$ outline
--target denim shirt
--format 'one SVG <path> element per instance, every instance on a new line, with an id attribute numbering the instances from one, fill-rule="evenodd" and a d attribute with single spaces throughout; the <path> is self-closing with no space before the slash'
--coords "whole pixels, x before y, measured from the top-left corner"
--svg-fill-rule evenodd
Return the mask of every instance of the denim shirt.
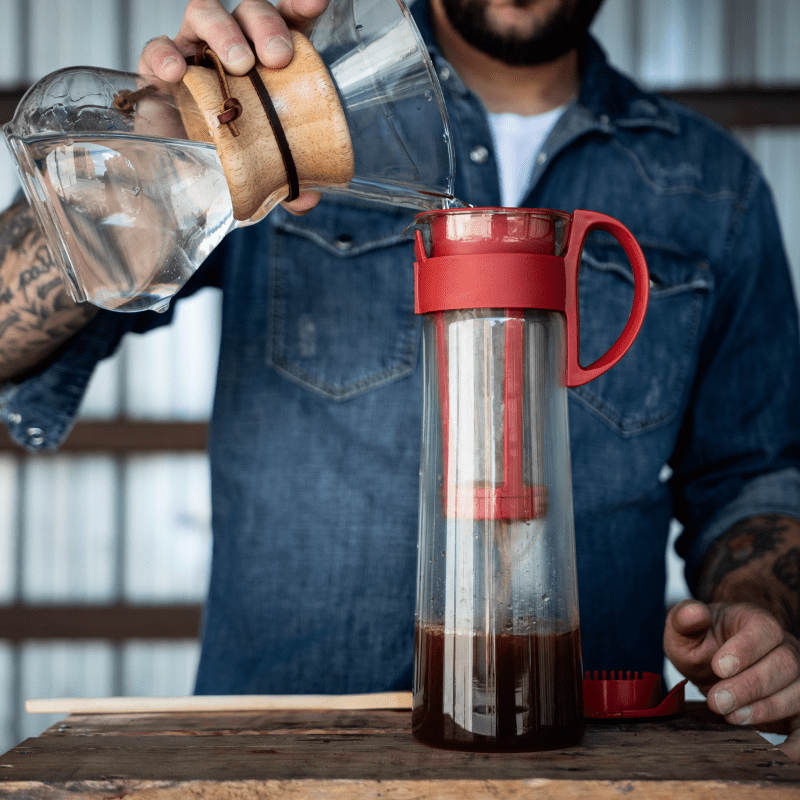
<path id="1" fill-rule="evenodd" d="M 260 224 L 228 235 L 180 295 L 209 284 L 223 287 L 224 304 L 221 355 L 210 436 L 214 538 L 212 567 L 197 688 L 199 693 L 366 692 L 410 687 L 412 671 L 421 413 L 420 319 L 414 315 L 412 244 L 404 234 L 412 211 L 328 198 L 304 218 L 278 208 Z M 589 208 L 618 218 L 632 231 L 644 250 L 653 282 L 647 318 L 629 353 L 611 371 L 568 394 L 583 655 L 585 668 L 662 671 L 666 540 L 673 515 L 685 526 L 679 545 L 692 585 L 704 554 L 714 539 L 742 518 L 763 512 L 800 516 L 800 341 L 792 289 L 772 200 L 760 170 L 730 135 L 692 112 L 641 90 L 609 67 L 597 43 L 588 38 L 581 55 L 581 93 L 556 125 L 539 155 L 524 206 L 563 209 Z M 32 447 L 55 447 L 67 434 L 95 362 L 111 353 L 123 334 L 166 323 L 171 315 L 102 313 L 36 372 L 2 390 L 0 412 L 16 439 Z M 413 11 L 441 79 L 455 139 L 458 199 L 477 206 L 499 206 L 500 188 L 486 112 L 434 46 L 423 2 Z M 624 325 L 632 300 L 633 274 L 620 246 L 606 234 L 593 234 L 583 252 L 580 277 L 581 361 L 589 364 L 607 349 Z"/>

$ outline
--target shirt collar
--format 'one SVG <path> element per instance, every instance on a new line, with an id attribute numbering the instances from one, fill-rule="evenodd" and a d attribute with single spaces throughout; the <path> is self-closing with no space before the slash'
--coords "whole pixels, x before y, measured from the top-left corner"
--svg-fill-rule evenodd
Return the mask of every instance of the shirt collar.
<path id="1" fill-rule="evenodd" d="M 603 50 L 594 38 L 588 34 L 580 50 L 581 85 L 577 104 L 585 112 L 581 116 L 592 121 L 594 127 L 609 132 L 616 128 L 652 127 L 661 129 L 673 134 L 679 133 L 679 121 L 672 109 L 657 94 L 643 90 L 631 80 L 610 66 Z M 428 13 L 428 0 L 415 0 L 410 8 L 412 15 L 437 69 L 452 69 L 445 61 L 435 41 Z M 448 82 L 450 91 L 454 91 L 458 94 L 469 94 L 468 90 L 454 72 Z"/>
<path id="2" fill-rule="evenodd" d="M 609 65 L 603 49 L 591 35 L 587 35 L 580 51 L 581 84 L 578 103 L 605 127 L 631 128 L 638 127 L 654 127 L 675 134 L 679 133 L 679 122 L 674 112 L 657 94 L 643 90 L 630 79 L 618 72 Z"/>

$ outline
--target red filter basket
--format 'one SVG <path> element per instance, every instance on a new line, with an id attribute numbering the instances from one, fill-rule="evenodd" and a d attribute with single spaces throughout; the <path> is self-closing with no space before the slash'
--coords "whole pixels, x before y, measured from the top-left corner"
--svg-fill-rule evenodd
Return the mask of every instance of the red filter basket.
<path id="1" fill-rule="evenodd" d="M 647 718 L 672 716 L 682 713 L 684 706 L 684 687 L 688 681 L 684 680 L 678 684 L 662 700 L 661 695 L 661 679 L 658 674 L 647 672 L 640 673 L 627 671 L 624 678 L 622 671 L 601 672 L 595 671 L 592 677 L 587 670 L 583 683 L 584 718 Z"/>

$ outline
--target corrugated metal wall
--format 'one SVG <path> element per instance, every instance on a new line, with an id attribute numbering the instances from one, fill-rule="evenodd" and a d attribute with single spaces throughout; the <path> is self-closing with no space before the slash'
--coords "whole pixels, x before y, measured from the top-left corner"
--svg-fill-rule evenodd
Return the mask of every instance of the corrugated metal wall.
<path id="1" fill-rule="evenodd" d="M 206 459 L 197 455 L 114 457 L 56 455 L 34 460 L 0 455 L 0 605 L 17 601 L 72 603 L 201 601 L 205 589 L 210 541 Z M 613 62 L 647 84 L 658 87 L 711 86 L 732 80 L 800 84 L 800 2 L 785 0 L 607 0 L 594 28 Z M 126 644 L 40 642 L 16 646 L 0 643 L 0 753 L 24 737 L 38 733 L 51 719 L 26 716 L 20 706 L 25 697 L 178 694 L 190 693 L 197 654 L 196 643 L 131 642 Z M 30 82 L 60 67 L 84 63 L 133 70 L 144 43 L 155 35 L 177 33 L 185 3 L 181 0 L 0 0 L 0 84 L 11 86 Z M 130 417 L 191 420 L 207 418 L 212 397 L 218 325 L 218 297 L 211 291 L 183 304 L 171 329 L 129 339 L 118 355 L 99 369 L 81 411 L 84 418 Z M 796 177 L 800 163 L 800 132 L 759 130 L 743 138 L 763 164 L 775 190 L 798 286 L 800 189 Z M 16 179 L 4 150 L 0 156 L 0 201 L 4 206 L 16 192 Z M 684 590 L 674 558 L 669 598 L 678 598 Z"/>

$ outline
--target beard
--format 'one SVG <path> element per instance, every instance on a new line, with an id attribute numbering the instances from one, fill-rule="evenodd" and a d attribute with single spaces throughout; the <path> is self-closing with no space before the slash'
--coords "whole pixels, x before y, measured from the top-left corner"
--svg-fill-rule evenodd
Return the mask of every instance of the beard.
<path id="1" fill-rule="evenodd" d="M 492 20 L 489 11 L 489 0 L 442 0 L 442 5 L 449 22 L 458 34 L 470 45 L 494 59 L 511 66 L 532 66 L 553 61 L 580 45 L 603 0 L 560 0 L 558 6 L 549 16 L 534 24 L 525 32 L 513 29 L 503 30 Z M 534 4 L 537 0 L 513 0 L 514 7 L 524 9 Z"/>

